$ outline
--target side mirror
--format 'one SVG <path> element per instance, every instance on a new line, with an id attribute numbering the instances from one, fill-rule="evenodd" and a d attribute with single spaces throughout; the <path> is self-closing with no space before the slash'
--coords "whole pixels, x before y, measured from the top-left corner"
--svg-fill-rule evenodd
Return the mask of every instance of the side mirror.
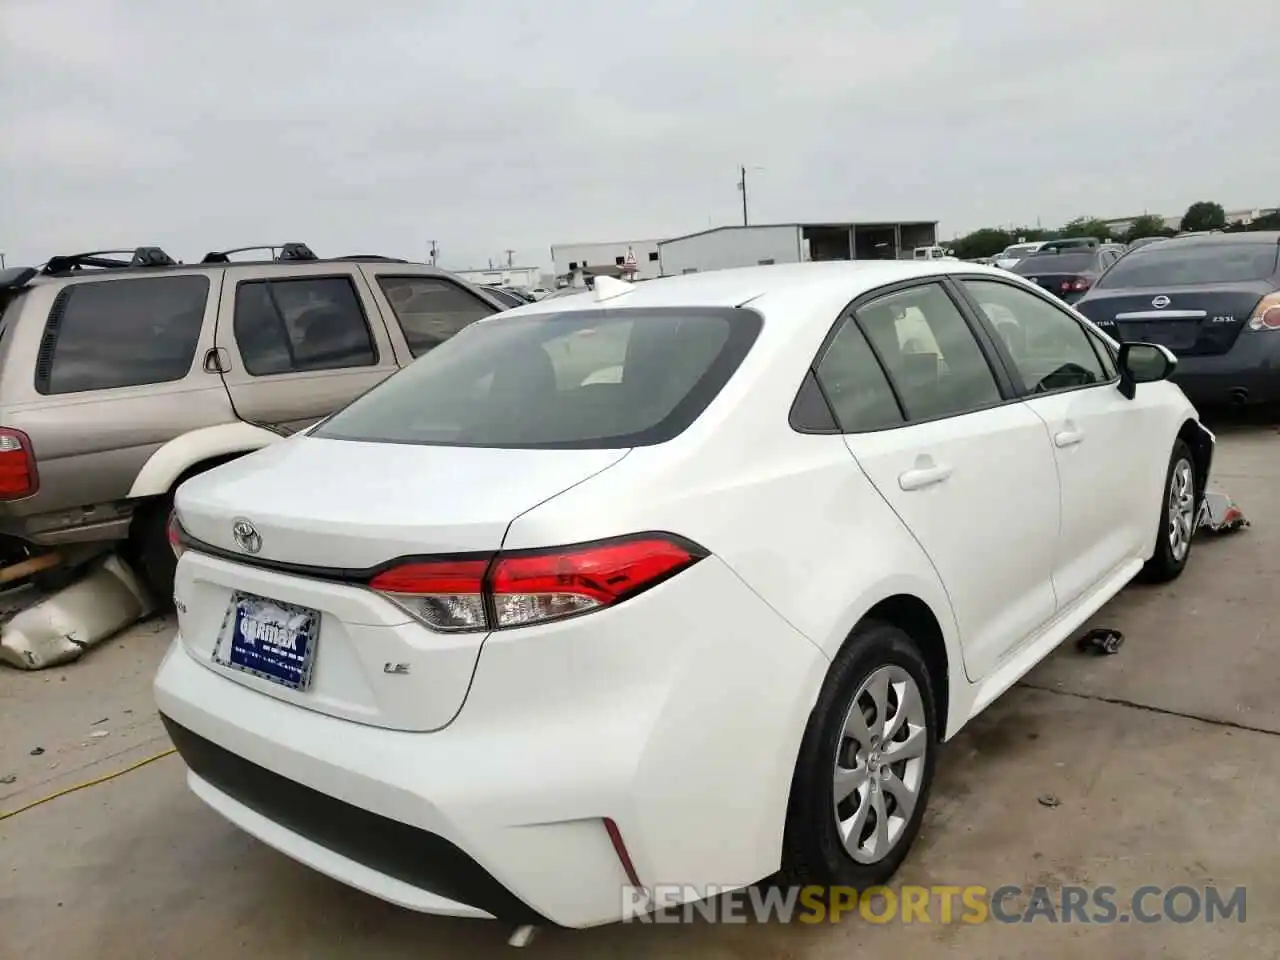
<path id="1" fill-rule="evenodd" d="M 1177 364 L 1177 358 L 1169 349 L 1161 345 L 1146 343 L 1122 343 L 1119 348 L 1118 361 L 1120 376 L 1119 390 L 1127 399 L 1133 399 L 1136 394 L 1136 385 L 1140 383 L 1156 382 L 1169 379 L 1175 371 Z"/>

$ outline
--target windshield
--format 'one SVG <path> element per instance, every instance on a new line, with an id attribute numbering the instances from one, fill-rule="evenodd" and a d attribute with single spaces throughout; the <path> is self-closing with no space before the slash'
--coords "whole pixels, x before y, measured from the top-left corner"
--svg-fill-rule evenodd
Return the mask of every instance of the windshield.
<path id="1" fill-rule="evenodd" d="M 1276 272 L 1278 247 L 1273 243 L 1225 243 L 1219 242 L 1188 244 L 1168 241 L 1147 245 L 1124 256 L 1107 273 L 1099 286 L 1107 288 L 1164 287 L 1255 281 L 1270 277 Z"/>
<path id="2" fill-rule="evenodd" d="M 1024 258 L 1039 249 L 1038 245 L 1020 245 L 1007 247 L 1000 257 L 1001 259 Z"/>
<path id="3" fill-rule="evenodd" d="M 1012 268 L 1012 272 L 1021 275 L 1059 274 L 1074 274 L 1094 267 L 1096 256 L 1093 252 L 1067 252 L 1059 253 L 1038 254 L 1022 260 Z"/>
<path id="4" fill-rule="evenodd" d="M 716 396 L 748 352 L 761 327 L 761 317 L 752 311 L 726 308 L 657 308 L 577 311 L 506 318 L 472 324 L 323 423 L 312 435 L 328 439 L 506 448 L 619 448 L 665 442 L 687 428 Z"/>

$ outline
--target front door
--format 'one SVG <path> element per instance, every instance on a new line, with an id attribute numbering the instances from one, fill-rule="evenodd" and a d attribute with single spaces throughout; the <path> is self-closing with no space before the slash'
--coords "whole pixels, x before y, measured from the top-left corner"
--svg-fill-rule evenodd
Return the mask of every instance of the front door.
<path id="1" fill-rule="evenodd" d="M 1108 345 L 1067 310 L 1041 295 L 1000 279 L 962 279 L 960 285 L 995 326 L 1028 407 L 1042 420 L 1056 460 L 1061 492 L 1062 528 L 1054 558 L 1054 585 L 1063 608 L 1079 600 L 1117 568 L 1139 557 L 1151 540 L 1151 505 L 1158 492 L 1149 489 L 1150 444 L 1161 435 L 1158 411 L 1139 400 L 1129 401 L 1117 390 L 1118 373 Z"/>
<path id="2" fill-rule="evenodd" d="M 874 485 L 926 552 L 949 595 L 960 633 L 966 672 L 972 681 L 981 680 L 1005 656 L 1052 619 L 1057 608 L 1051 574 L 1059 523 L 1059 492 L 1053 455 L 1040 418 L 1003 390 L 991 365 L 991 345 L 977 335 L 941 283 L 925 283 L 902 288 L 856 307 L 849 327 L 864 334 L 890 381 L 904 422 L 901 426 L 845 434 L 850 451 Z"/>

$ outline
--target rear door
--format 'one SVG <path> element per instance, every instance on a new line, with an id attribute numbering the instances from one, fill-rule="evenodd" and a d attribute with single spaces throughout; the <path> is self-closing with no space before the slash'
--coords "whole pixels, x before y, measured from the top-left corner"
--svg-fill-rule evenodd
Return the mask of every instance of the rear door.
<path id="1" fill-rule="evenodd" d="M 226 386 L 237 414 L 246 421 L 278 427 L 290 432 L 305 428 L 339 408 L 398 369 L 395 350 L 363 275 L 351 264 L 317 263 L 288 268 L 265 264 L 228 267 L 224 273 L 216 336 Z"/>
<path id="2" fill-rule="evenodd" d="M 993 348 L 984 333 L 974 331 L 941 282 L 906 285 L 857 305 L 819 366 L 819 375 L 843 422 L 848 447 L 860 466 L 927 553 L 948 592 L 961 634 L 966 672 L 976 682 L 1054 616 L 1056 605 L 1051 574 L 1058 529 L 1059 494 L 1053 455 L 1040 418 L 1013 399 L 1002 367 L 992 365 Z M 886 374 L 892 386 L 891 405 L 871 403 L 870 385 Z"/>
<path id="3" fill-rule="evenodd" d="M 1056 462 L 1061 492 L 1062 529 L 1054 555 L 1054 583 L 1060 607 L 1068 607 L 1127 561 L 1140 557 L 1153 532 L 1148 527 L 1159 485 L 1153 485 L 1152 464 L 1158 465 L 1161 478 L 1169 454 L 1152 446 L 1164 442 L 1160 410 L 1145 392 L 1131 402 L 1117 390 L 1118 373 L 1106 344 L 1058 304 L 1010 282 L 985 277 L 959 279 L 959 284 L 992 324 L 1028 407 L 1043 420 Z"/>

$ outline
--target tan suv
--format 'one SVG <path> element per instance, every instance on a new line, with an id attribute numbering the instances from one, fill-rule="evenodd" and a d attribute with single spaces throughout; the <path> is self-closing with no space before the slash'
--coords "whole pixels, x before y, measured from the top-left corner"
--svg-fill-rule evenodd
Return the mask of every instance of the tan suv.
<path id="1" fill-rule="evenodd" d="M 0 270 L 0 559 L 10 564 L 52 551 L 71 558 L 122 542 L 161 603 L 171 596 L 174 562 L 165 531 L 173 491 L 182 480 L 316 422 L 473 321 L 505 308 L 496 298 L 434 267 L 370 255 L 319 259 L 303 243 L 209 253 L 199 264 L 180 264 L 155 247 L 52 258 L 44 267 Z M 270 259 L 248 262 L 231 257 L 266 250 Z"/>

